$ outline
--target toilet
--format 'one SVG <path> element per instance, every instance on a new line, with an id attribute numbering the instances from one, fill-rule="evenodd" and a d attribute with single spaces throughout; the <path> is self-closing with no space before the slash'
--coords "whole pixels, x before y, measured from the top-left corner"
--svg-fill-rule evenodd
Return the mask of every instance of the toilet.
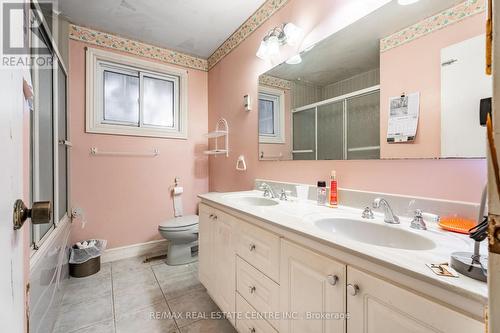
<path id="1" fill-rule="evenodd" d="M 158 228 L 159 232 L 168 242 L 168 249 L 166 263 L 169 265 L 181 265 L 197 261 L 198 257 L 198 230 L 199 217 L 196 215 L 191 215 L 187 216 L 180 216 L 166 221 L 160 224 Z"/>

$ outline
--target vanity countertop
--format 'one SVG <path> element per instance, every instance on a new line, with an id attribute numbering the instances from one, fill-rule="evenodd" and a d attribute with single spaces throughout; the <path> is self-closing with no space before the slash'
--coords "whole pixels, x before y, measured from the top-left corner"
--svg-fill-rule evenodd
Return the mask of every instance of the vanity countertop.
<path id="1" fill-rule="evenodd" d="M 380 213 L 375 212 L 376 219 L 368 222 L 381 224 L 391 228 L 398 228 L 420 235 L 433 241 L 437 245 L 431 250 L 412 250 L 375 245 L 362 242 L 319 228 L 313 221 L 323 218 L 344 218 L 360 220 L 362 210 L 342 206 L 335 208 L 321 207 L 312 201 L 299 201 L 295 200 L 287 201 L 279 201 L 279 204 L 272 206 L 253 206 L 234 200 L 240 197 L 262 197 L 262 191 L 252 191 L 222 193 L 218 192 L 207 193 L 198 196 L 202 201 L 209 204 L 214 203 L 228 208 L 239 213 L 319 242 L 398 272 L 447 290 L 483 304 L 487 304 L 488 296 L 487 284 L 461 275 L 457 278 L 437 276 L 425 265 L 449 262 L 450 254 L 458 251 L 473 252 L 474 242 L 466 236 L 441 230 L 435 223 L 427 223 L 428 230 L 414 230 L 410 228 L 410 219 L 402 216 L 400 225 L 388 225 L 383 222 L 383 217 Z M 487 253 L 483 242 L 481 250 L 483 254 Z"/>

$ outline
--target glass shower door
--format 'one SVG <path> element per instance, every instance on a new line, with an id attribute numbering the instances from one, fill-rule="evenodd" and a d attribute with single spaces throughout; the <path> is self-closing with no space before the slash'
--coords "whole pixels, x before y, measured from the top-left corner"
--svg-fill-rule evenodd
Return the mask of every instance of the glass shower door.
<path id="1" fill-rule="evenodd" d="M 344 151 L 344 135 L 345 131 L 344 116 L 344 101 L 338 101 L 330 104 L 319 106 L 317 112 L 317 116 L 318 156 L 317 160 L 340 160 L 344 159 L 345 152 Z"/>
<path id="2" fill-rule="evenodd" d="M 368 159 L 380 159 L 380 91 L 351 98 L 346 100 L 347 122 L 347 159 L 351 160 Z"/>
<path id="3" fill-rule="evenodd" d="M 316 160 L 316 109 L 314 108 L 296 112 L 293 113 L 293 150 L 292 152 L 293 160 Z"/>

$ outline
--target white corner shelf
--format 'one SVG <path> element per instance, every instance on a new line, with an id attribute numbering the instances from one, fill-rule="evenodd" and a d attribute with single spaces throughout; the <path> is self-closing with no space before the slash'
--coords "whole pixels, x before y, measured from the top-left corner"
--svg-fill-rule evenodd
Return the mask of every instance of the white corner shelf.
<path id="1" fill-rule="evenodd" d="M 205 153 L 203 154 L 210 155 L 219 155 L 228 154 L 228 150 L 208 150 L 203 152 Z"/>
<path id="2" fill-rule="evenodd" d="M 217 138 L 222 137 L 228 134 L 228 132 L 227 131 L 223 131 L 217 130 L 215 131 L 204 134 L 206 135 L 204 136 L 210 139 L 211 138 Z"/>
<path id="3" fill-rule="evenodd" d="M 214 149 L 210 149 L 204 152 L 204 154 L 212 156 L 222 155 L 229 156 L 229 128 L 226 119 L 220 118 L 217 123 L 214 131 L 204 134 L 209 139 L 214 139 Z M 219 148 L 219 142 L 218 142 L 220 138 L 223 138 L 223 147 Z M 210 148 L 210 143 L 209 146 Z"/>

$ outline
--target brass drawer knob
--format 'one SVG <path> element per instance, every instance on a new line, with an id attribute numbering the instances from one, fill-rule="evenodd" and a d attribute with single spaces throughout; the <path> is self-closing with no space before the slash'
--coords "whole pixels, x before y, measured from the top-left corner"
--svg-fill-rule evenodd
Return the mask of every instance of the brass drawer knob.
<path id="1" fill-rule="evenodd" d="M 13 225 L 15 230 L 20 229 L 28 218 L 31 218 L 31 222 L 34 224 L 43 224 L 50 223 L 51 219 L 51 205 L 50 201 L 42 201 L 33 203 L 32 209 L 28 209 L 22 200 L 18 199 L 14 204 L 13 219 Z"/>

